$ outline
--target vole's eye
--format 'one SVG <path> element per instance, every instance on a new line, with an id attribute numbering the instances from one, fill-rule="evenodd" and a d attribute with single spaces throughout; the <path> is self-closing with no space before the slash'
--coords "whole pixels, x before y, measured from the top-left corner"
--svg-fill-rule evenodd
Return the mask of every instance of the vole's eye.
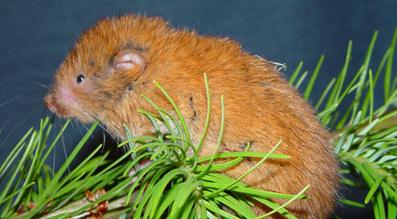
<path id="1" fill-rule="evenodd" d="M 79 84 L 83 82 L 85 78 L 85 76 L 81 74 L 79 74 L 76 79 L 76 82 Z"/>

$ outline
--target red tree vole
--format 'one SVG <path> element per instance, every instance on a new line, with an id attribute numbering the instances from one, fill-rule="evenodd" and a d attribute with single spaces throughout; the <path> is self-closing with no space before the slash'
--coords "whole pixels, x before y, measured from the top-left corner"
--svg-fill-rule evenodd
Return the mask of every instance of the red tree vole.
<path id="1" fill-rule="evenodd" d="M 95 26 L 84 33 L 58 69 L 52 89 L 45 99 L 48 108 L 59 116 L 76 118 L 83 122 L 100 121 L 115 138 L 125 139 L 123 124 L 128 125 L 133 135 L 141 135 L 152 129 L 149 123 L 137 110 L 150 107 L 140 94 L 144 94 L 166 109 L 171 109 L 170 105 L 158 89 L 153 86 L 152 81 L 157 81 L 164 87 L 180 108 L 189 125 L 193 142 L 197 143 L 202 131 L 206 114 L 206 97 L 203 77 L 203 73 L 207 73 L 213 100 L 210 126 L 202 154 L 210 154 L 214 152 L 218 133 L 221 110 L 219 104 L 221 95 L 225 96 L 225 126 L 222 151 L 242 151 L 246 143 L 251 142 L 252 150 L 267 152 L 281 139 L 283 143 L 277 152 L 288 155 L 292 158 L 282 161 L 270 160 L 245 178 L 245 182 L 253 186 L 282 193 L 296 193 L 310 183 L 309 199 L 294 202 L 288 209 L 301 218 L 326 218 L 331 212 L 335 204 L 334 198 L 338 186 L 337 163 L 333 153 L 328 134 L 315 117 L 313 110 L 274 68 L 271 64 L 242 50 L 237 43 L 226 38 L 201 36 L 194 32 L 171 28 L 163 19 L 129 15 L 120 17 L 101 20 Z M 239 176 L 253 166 L 256 162 L 246 161 L 237 167 L 224 172 L 233 177 Z"/>

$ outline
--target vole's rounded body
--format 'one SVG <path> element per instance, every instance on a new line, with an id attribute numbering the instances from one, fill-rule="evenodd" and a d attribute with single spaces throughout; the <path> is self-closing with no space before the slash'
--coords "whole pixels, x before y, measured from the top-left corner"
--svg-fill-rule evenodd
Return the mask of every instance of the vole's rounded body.
<path id="1" fill-rule="evenodd" d="M 244 52 L 237 43 L 228 39 L 202 36 L 190 31 L 173 29 L 161 19 L 129 15 L 100 21 L 91 29 L 84 33 L 57 72 L 54 85 L 46 99 L 48 107 L 60 116 L 75 117 L 83 122 L 101 121 L 116 138 L 125 138 L 123 124 L 127 124 L 135 135 L 146 134 L 152 127 L 136 110 L 150 107 L 140 95 L 145 94 L 156 103 L 167 109 L 172 108 L 152 82 L 157 81 L 164 87 L 180 108 L 189 125 L 193 141 L 197 143 L 203 128 L 206 114 L 206 97 L 203 77 L 203 73 L 207 73 L 212 97 L 211 116 L 211 123 L 202 154 L 213 154 L 215 147 L 220 123 L 220 96 L 225 95 L 225 127 L 222 147 L 224 151 L 242 151 L 246 143 L 250 142 L 254 151 L 268 152 L 280 139 L 283 143 L 277 152 L 288 155 L 292 158 L 283 161 L 271 160 L 245 178 L 245 182 L 253 186 L 284 193 L 297 193 L 307 185 L 311 186 L 308 192 L 309 199 L 295 202 L 288 208 L 300 218 L 326 218 L 331 212 L 335 204 L 334 198 L 338 185 L 337 163 L 333 154 L 328 135 L 317 120 L 312 109 L 272 66 L 264 60 Z M 256 162 L 246 161 L 237 167 L 227 171 L 228 175 L 236 178 L 253 166 Z"/>

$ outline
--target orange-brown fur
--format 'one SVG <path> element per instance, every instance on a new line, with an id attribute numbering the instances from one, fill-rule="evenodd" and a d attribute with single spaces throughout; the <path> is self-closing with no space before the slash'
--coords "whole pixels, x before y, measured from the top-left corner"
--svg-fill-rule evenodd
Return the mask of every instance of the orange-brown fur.
<path id="1" fill-rule="evenodd" d="M 207 73 L 212 97 L 212 109 L 210 129 L 206 139 L 202 154 L 213 154 L 220 123 L 220 96 L 225 95 L 225 127 L 222 150 L 235 151 L 243 150 L 242 144 L 252 142 L 252 150 L 268 152 L 281 138 L 283 142 L 277 152 L 292 156 L 287 161 L 271 160 L 245 178 L 245 182 L 256 187 L 286 193 L 296 193 L 310 183 L 310 189 L 307 193 L 311 199 L 297 201 L 288 208 L 301 218 L 326 218 L 331 212 L 335 204 L 334 198 L 337 188 L 337 163 L 333 154 L 328 134 L 321 126 L 317 120 L 312 109 L 275 69 L 271 64 L 242 50 L 239 44 L 229 39 L 203 36 L 191 31 L 174 29 L 161 19 L 129 15 L 99 21 L 93 28 L 84 33 L 57 72 L 53 88 L 46 98 L 47 103 L 52 102 L 58 104 L 59 109 L 57 113 L 62 116 L 75 117 L 84 122 L 99 120 L 115 137 L 124 138 L 123 124 L 127 124 L 136 136 L 151 129 L 150 125 L 136 110 L 142 108 L 151 109 L 140 94 L 145 94 L 155 102 L 167 109 L 172 109 L 161 93 L 151 82 L 155 79 L 165 88 L 180 108 L 189 125 L 193 142 L 197 143 L 203 127 L 206 113 L 206 100 L 203 73 Z M 146 68 L 104 75 L 113 56 L 119 51 L 128 46 L 143 48 L 140 52 L 146 63 Z M 69 87 L 75 97 L 78 107 L 70 108 L 57 99 L 60 85 Z M 246 161 L 240 165 L 226 172 L 229 176 L 238 177 L 255 163 L 250 161 Z M 73 84 L 76 76 L 83 71 L 87 81 L 83 88 Z M 132 92 L 125 89 L 130 83 L 133 87 Z"/>

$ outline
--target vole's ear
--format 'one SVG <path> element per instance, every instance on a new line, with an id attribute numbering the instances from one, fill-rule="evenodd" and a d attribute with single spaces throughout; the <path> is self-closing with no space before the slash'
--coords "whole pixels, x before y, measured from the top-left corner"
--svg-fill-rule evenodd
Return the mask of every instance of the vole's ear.
<path id="1" fill-rule="evenodd" d="M 133 49 L 124 49 L 119 52 L 113 57 L 111 65 L 112 69 L 117 71 L 118 70 L 131 70 L 136 68 L 143 69 L 144 69 L 145 65 L 145 61 L 143 57 L 140 53 L 140 52 Z"/>

